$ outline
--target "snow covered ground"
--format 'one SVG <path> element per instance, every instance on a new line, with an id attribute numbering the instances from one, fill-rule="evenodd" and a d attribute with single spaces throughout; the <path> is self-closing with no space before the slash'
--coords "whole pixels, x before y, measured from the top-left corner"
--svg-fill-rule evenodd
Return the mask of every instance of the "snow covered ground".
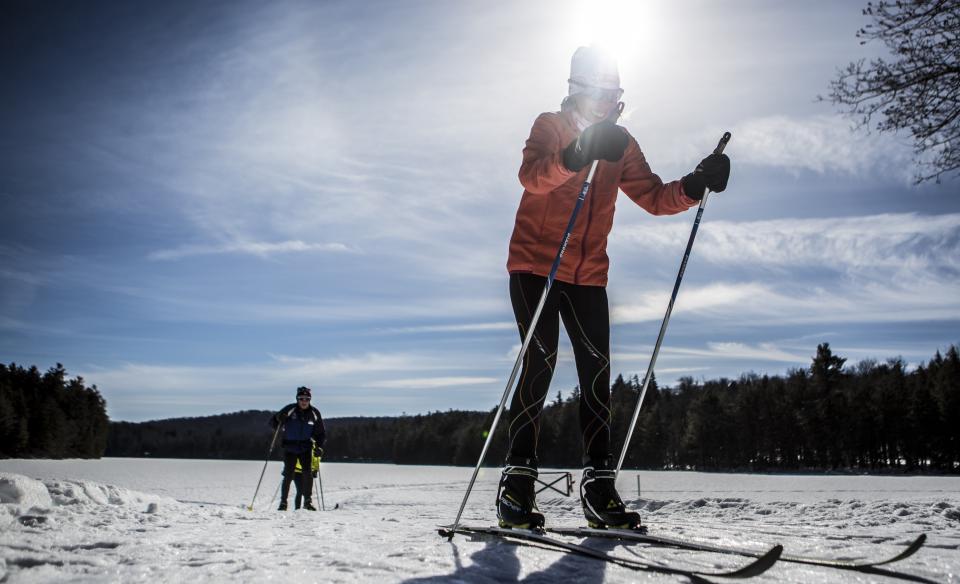
<path id="1" fill-rule="evenodd" d="M 279 463 L 270 463 L 254 511 L 247 511 L 263 462 L 129 459 L 105 459 L 94 461 L 0 460 L 0 582 L 248 582 L 275 581 L 440 583 L 445 582 L 675 582 L 683 579 L 648 574 L 547 550 L 458 537 L 451 543 L 435 534 L 436 525 L 452 522 L 471 472 L 468 468 L 323 464 L 322 473 L 326 512 L 277 512 L 275 494 L 280 474 Z M 938 582 L 960 582 L 960 478 L 715 474 L 680 472 L 624 472 L 619 483 L 623 497 L 643 514 L 652 531 L 707 542 L 762 549 L 781 542 L 788 553 L 854 559 L 886 557 L 920 533 L 928 533 L 928 544 L 914 556 L 889 568 Z M 743 566 L 744 558 L 592 540 L 587 544 L 613 554 L 696 568 Z M 781 562 L 754 582 L 894 582 L 891 578 Z M 491 524 L 495 519 L 493 500 L 499 471 L 484 470 L 465 513 L 464 523 Z M 551 526 L 582 524 L 577 498 L 544 492 L 538 500 Z"/>

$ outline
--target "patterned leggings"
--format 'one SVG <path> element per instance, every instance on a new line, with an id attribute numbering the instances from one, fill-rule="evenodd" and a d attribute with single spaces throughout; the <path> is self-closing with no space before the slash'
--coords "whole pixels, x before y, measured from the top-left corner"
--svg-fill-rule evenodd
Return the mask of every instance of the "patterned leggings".
<path id="1" fill-rule="evenodd" d="M 579 416 L 585 461 L 610 456 L 610 423 L 609 310 L 605 287 L 575 285 L 554 280 L 532 340 L 524 357 L 519 381 L 510 406 L 509 419 L 509 456 L 536 459 L 541 414 L 556 363 L 559 337 L 559 321 L 561 317 L 573 347 L 581 393 Z M 526 334 L 546 282 L 546 277 L 523 273 L 510 274 L 510 295 L 521 338 Z"/>

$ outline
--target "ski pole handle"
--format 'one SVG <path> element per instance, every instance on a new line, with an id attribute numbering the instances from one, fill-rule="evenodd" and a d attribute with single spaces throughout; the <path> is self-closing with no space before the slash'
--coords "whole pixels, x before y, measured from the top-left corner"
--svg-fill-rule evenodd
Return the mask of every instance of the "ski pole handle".
<path id="1" fill-rule="evenodd" d="M 712 154 L 714 155 L 718 155 L 722 154 L 727 144 L 731 138 L 731 134 L 728 130 L 722 136 Z M 709 196 L 711 192 L 709 188 L 705 188 L 703 196 L 701 199 L 699 207 L 701 211 L 706 205 Z"/>
<path id="2" fill-rule="evenodd" d="M 723 135 L 713 153 L 717 155 L 722 154 L 725 148 L 731 137 L 731 133 L 728 131 L 723 134 Z"/>

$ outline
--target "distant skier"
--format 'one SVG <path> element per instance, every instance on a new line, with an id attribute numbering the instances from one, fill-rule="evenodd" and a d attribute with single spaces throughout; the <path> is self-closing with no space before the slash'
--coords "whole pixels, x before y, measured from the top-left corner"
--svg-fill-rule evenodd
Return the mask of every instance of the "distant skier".
<path id="1" fill-rule="evenodd" d="M 296 403 L 286 406 L 271 418 L 272 427 L 283 426 L 284 467 L 281 491 L 281 500 L 278 510 L 285 511 L 291 482 L 295 479 L 299 480 L 298 493 L 303 495 L 303 509 L 311 511 L 317 511 L 312 502 L 312 474 L 302 472 L 296 477 L 295 468 L 298 463 L 302 469 L 311 468 L 313 453 L 321 454 L 326 435 L 322 418 L 319 410 L 311 405 L 311 389 L 303 386 L 297 389 Z"/>
<path id="2" fill-rule="evenodd" d="M 591 526 L 638 527 L 640 515 L 627 510 L 615 487 L 615 465 L 611 451 L 609 312 L 606 290 L 609 263 L 606 248 L 619 188 L 641 208 L 655 215 L 675 214 L 697 205 L 707 188 L 717 193 L 725 190 L 731 165 L 726 155 L 711 155 L 701 161 L 694 172 L 666 185 L 650 168 L 636 140 L 616 122 L 622 109 L 619 73 L 614 59 L 593 46 L 578 48 L 572 58 L 568 95 L 562 102 L 560 112 L 542 113 L 535 121 L 523 152 L 519 176 L 523 189 L 509 248 L 508 268 L 510 295 L 521 338 L 526 334 L 592 161 L 600 161 L 584 206 L 572 230 L 564 256 L 526 354 L 509 413 L 509 448 L 497 495 L 497 511 L 502 527 L 537 527 L 545 521 L 536 504 L 534 484 L 538 474 L 537 448 L 542 410 L 557 359 L 559 324 L 561 318 L 573 346 L 581 393 L 579 414 L 584 454 L 580 496 L 585 517 Z"/>

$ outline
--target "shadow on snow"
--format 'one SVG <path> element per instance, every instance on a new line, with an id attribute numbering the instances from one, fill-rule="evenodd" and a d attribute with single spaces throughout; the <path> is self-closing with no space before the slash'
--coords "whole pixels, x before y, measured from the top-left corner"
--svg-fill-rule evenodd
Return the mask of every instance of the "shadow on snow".
<path id="1" fill-rule="evenodd" d="M 605 562 L 568 553 L 544 550 L 558 558 L 543 569 L 528 573 L 521 581 L 520 577 L 521 565 L 516 549 L 529 546 L 518 545 L 493 539 L 487 542 L 484 547 L 470 556 L 471 563 L 467 566 L 463 566 L 458 545 L 454 542 L 450 543 L 457 569 L 453 573 L 405 580 L 405 584 L 436 584 L 453 581 L 476 582 L 521 582 L 527 584 L 553 584 L 564 579 L 574 578 L 578 582 L 589 584 L 598 584 L 603 582 L 607 563 Z M 591 542 L 590 547 L 599 551 L 608 552 L 618 545 L 615 541 Z"/>

